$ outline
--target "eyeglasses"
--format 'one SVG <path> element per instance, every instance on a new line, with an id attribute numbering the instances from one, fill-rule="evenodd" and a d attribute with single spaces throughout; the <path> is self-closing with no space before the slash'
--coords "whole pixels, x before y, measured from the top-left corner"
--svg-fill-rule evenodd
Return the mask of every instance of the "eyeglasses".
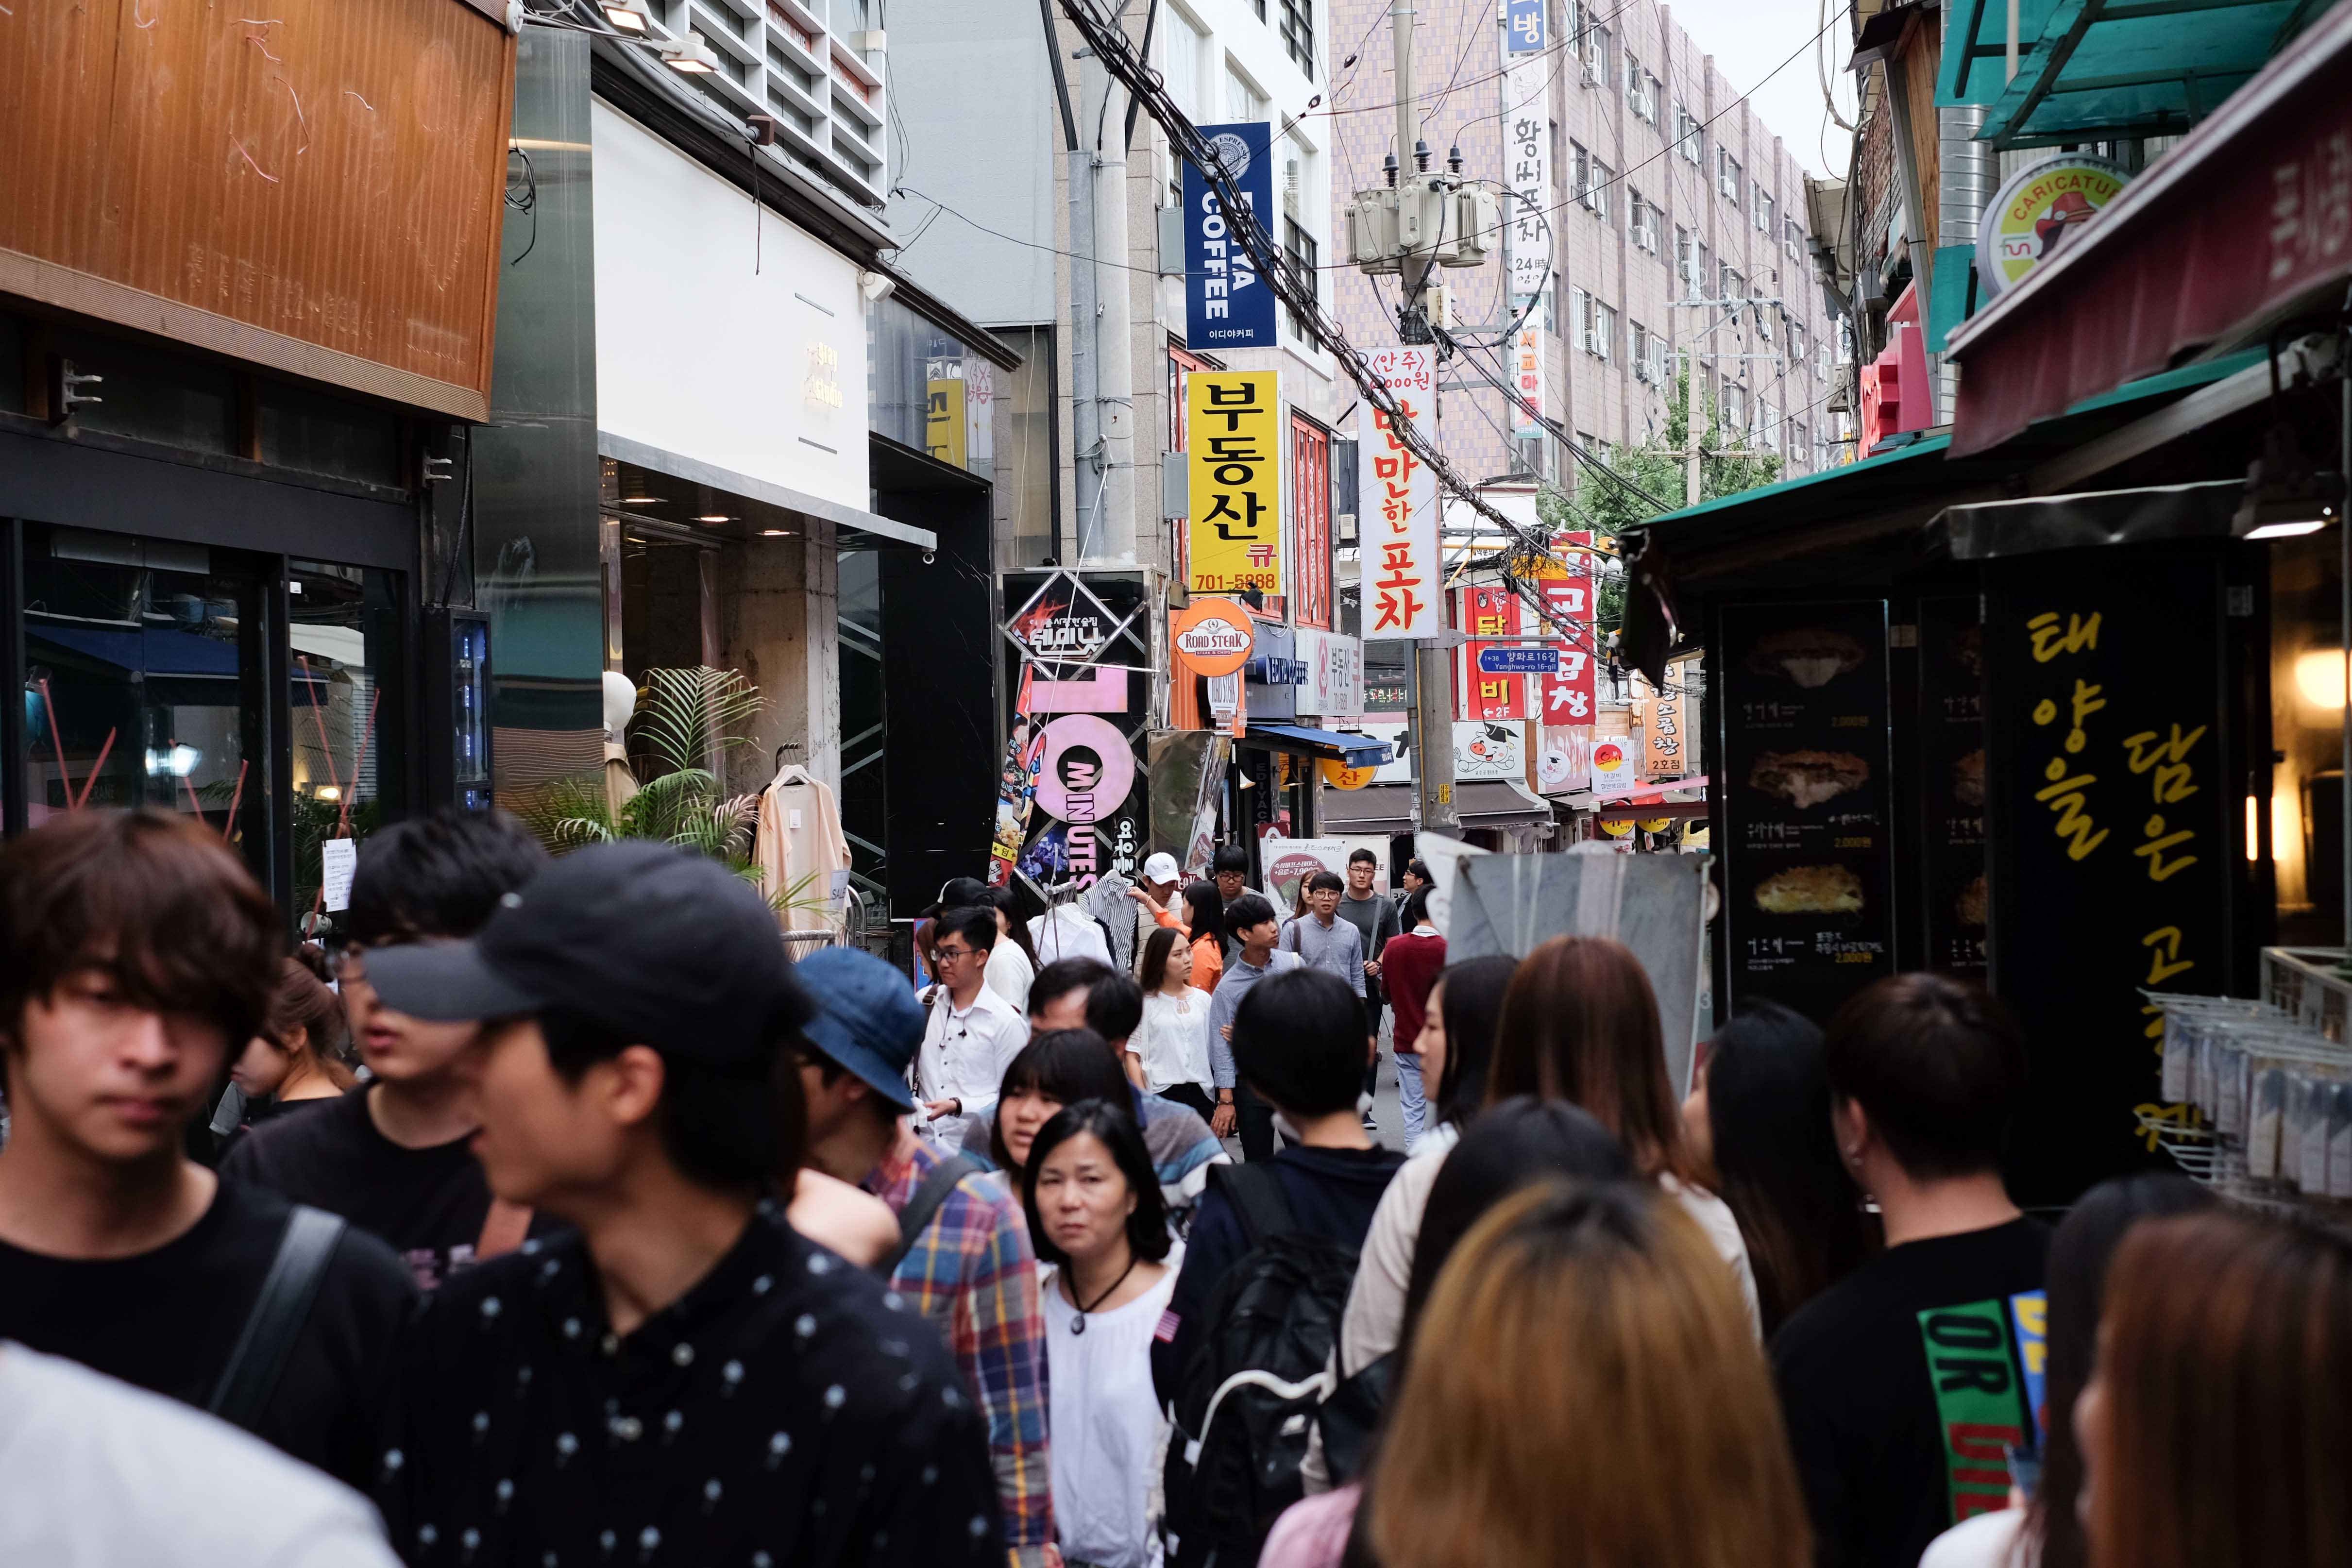
<path id="1" fill-rule="evenodd" d="M 953 961 L 961 957 L 974 955 L 978 950 L 970 946 L 951 947 L 943 945 L 934 949 L 934 960 L 942 963 Z"/>

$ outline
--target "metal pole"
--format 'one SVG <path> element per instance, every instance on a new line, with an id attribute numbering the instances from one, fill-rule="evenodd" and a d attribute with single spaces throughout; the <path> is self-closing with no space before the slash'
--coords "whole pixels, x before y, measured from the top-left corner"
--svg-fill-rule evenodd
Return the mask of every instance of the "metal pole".
<path id="1" fill-rule="evenodd" d="M 1684 400 L 1685 403 L 1685 507 L 1696 507 L 1702 498 L 1698 413 L 1698 358 L 1695 346 L 1686 346 L 1684 350 L 1685 368 L 1684 382 Z"/>
<path id="2" fill-rule="evenodd" d="M 1395 152 L 1400 194 L 1412 184 L 1415 171 L 1414 146 L 1419 138 L 1412 58 L 1414 9 L 1408 0 L 1394 0 L 1390 11 L 1392 34 L 1396 99 Z M 1416 275 L 1413 256 L 1408 255 L 1401 261 L 1399 274 L 1403 312 L 1410 315 L 1419 306 L 1432 261 L 1424 260 Z"/>
<path id="3" fill-rule="evenodd" d="M 1072 566 L 1094 554 L 1102 522 L 1104 458 L 1099 426 L 1100 326 L 1096 267 L 1090 256 L 1096 245 L 1094 154 L 1076 137 L 1075 128 L 1066 152 L 1070 262 L 1069 346 L 1071 367 L 1076 549 L 1063 564 Z M 1081 65 L 1079 102 L 1093 101 L 1092 78 L 1103 75 L 1101 64 L 1089 54 Z M 1048 45 L 1059 57 L 1060 37 L 1047 8 Z"/>

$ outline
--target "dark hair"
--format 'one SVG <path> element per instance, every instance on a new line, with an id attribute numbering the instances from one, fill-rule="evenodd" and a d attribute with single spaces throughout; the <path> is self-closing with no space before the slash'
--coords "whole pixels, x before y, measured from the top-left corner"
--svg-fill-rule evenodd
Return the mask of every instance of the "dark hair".
<path id="1" fill-rule="evenodd" d="M 1195 941 L 1207 937 L 1222 941 L 1224 936 L 1223 901 L 1213 882 L 1201 881 L 1187 885 L 1181 893 L 1185 907 L 1185 924 L 1191 937 Z"/>
<path id="2" fill-rule="evenodd" d="M 1379 858 L 1370 848 L 1359 847 L 1351 852 L 1348 858 L 1347 863 L 1351 866 L 1360 863 L 1368 863 L 1378 867 Z"/>
<path id="3" fill-rule="evenodd" d="M 1027 1007 L 1031 1017 L 1038 1016 L 1063 996 L 1075 990 L 1088 989 L 1112 975 L 1110 968 L 1096 958 L 1080 956 L 1059 958 L 1040 967 L 1032 980 Z"/>
<path id="4" fill-rule="evenodd" d="M 1086 1010 L 1087 1026 L 1108 1042 L 1130 1040 L 1143 1022 L 1143 992 L 1135 978 L 1115 972 L 1095 980 L 1088 990 Z"/>
<path id="5" fill-rule="evenodd" d="M 1830 1121 L 1830 1092 L 1821 1030 L 1809 1019 L 1773 1001 L 1754 1002 L 1712 1038 L 1706 1057 L 1706 1103 L 1719 1193 L 1736 1216 L 1752 1261 L 1766 1337 L 1796 1308 L 1864 1263 L 1874 1248 L 1859 1193 L 1839 1155 Z"/>
<path id="6" fill-rule="evenodd" d="M 1304 890 L 1310 893 L 1320 892 L 1345 892 L 1344 879 L 1338 874 L 1328 870 L 1316 873 L 1307 879 Z"/>
<path id="7" fill-rule="evenodd" d="M 19 1044 L 26 1009 L 81 971 L 101 970 L 128 1001 L 144 1009 L 198 1018 L 222 1033 L 230 1061 L 264 1026 L 287 951 L 277 910 L 230 852 L 194 822 L 157 810 L 114 811 L 90 809 L 61 814 L 0 849 L 0 1034 Z"/>
<path id="8" fill-rule="evenodd" d="M 1165 981 L 1168 958 L 1179 943 L 1184 941 L 1183 934 L 1174 927 L 1155 928 L 1146 940 L 1140 959 L 1139 984 L 1145 992 L 1156 992 Z"/>
<path id="9" fill-rule="evenodd" d="M 1825 1040 L 1828 1078 L 1836 1097 L 1858 1103 L 1904 1172 L 1916 1181 L 1998 1170 L 2011 1123 L 2023 1093 L 2026 1071 L 2023 1046 L 2004 1009 L 1983 988 L 1930 972 L 1883 977 L 1845 1002 L 1830 1021 Z"/>
<path id="10" fill-rule="evenodd" d="M 1633 1175 L 1633 1165 L 1621 1143 L 1590 1113 L 1566 1103 L 1519 1096 L 1487 1108 L 1447 1156 L 1430 1191 L 1413 1252 L 1398 1343 L 1399 1353 L 1409 1354 L 1419 1317 L 1438 1276 L 1458 1242 L 1496 1204 L 1532 1182 L 1559 1176 L 1594 1180 L 1623 1179 Z"/>
<path id="11" fill-rule="evenodd" d="M 1212 864 L 1212 876 L 1231 872 L 1246 875 L 1249 864 L 1249 853 L 1244 846 L 1229 844 L 1217 848 Z"/>
<path id="12" fill-rule="evenodd" d="M 1367 1035 L 1362 1002 L 1346 982 L 1320 970 L 1293 969 L 1271 975 L 1249 987 L 1234 1017 L 1231 1046 L 1237 1071 L 1259 1096 L 1282 1111 L 1312 1117 L 1354 1108 L 1367 1066 Z"/>
<path id="13" fill-rule="evenodd" d="M 352 884 L 345 928 L 352 941 L 368 946 L 425 938 L 468 938 L 485 925 L 506 894 L 522 888 L 546 865 L 548 857 L 541 844 L 517 818 L 499 809 L 472 812 L 451 805 L 380 829 L 361 844 Z"/>
<path id="14" fill-rule="evenodd" d="M 2074 1408 L 2093 1371 L 2109 1263 L 2127 1233 L 2141 1220 L 2198 1211 L 2220 1201 L 2211 1192 L 2178 1173 L 2148 1172 L 2103 1182 L 2079 1198 L 2052 1239 L 2045 1270 L 2046 1316 L 2046 1378 L 2041 1481 L 2021 1530 L 2021 1537 L 2040 1542 L 2040 1568 L 2088 1568 L 2090 1552 L 2076 1508 L 2084 1479 L 2083 1456 L 2073 1433 Z"/>
<path id="15" fill-rule="evenodd" d="M 1066 1265 L 1068 1257 L 1051 1242 L 1040 1218 L 1036 1198 L 1036 1181 L 1045 1158 L 1062 1143 L 1088 1133 L 1104 1144 L 1137 1200 L 1125 1226 L 1127 1239 L 1134 1257 L 1155 1261 L 1165 1258 L 1171 1247 L 1165 1200 L 1150 1155 L 1126 1101 L 1091 1098 L 1066 1105 L 1039 1130 L 1031 1147 L 1031 1157 L 1021 1174 L 1022 1195 L 1034 1249 L 1039 1261 Z"/>
<path id="16" fill-rule="evenodd" d="M 1245 893 L 1237 896 L 1225 907 L 1223 923 L 1226 935 L 1234 941 L 1239 942 L 1241 931 L 1277 919 L 1274 906 L 1265 897 L 1255 893 Z"/>
<path id="17" fill-rule="evenodd" d="M 1018 1168 L 1002 1138 L 1002 1105 L 1004 1099 L 1022 1093 L 1037 1092 L 1066 1106 L 1087 1100 L 1117 1100 L 1123 1095 L 1131 1096 L 1131 1087 L 1108 1041 L 1090 1029 L 1069 1029 L 1036 1033 L 1007 1066 L 999 1086 L 999 1113 L 991 1119 L 990 1155 L 999 1168 L 1009 1172 Z"/>
<path id="18" fill-rule="evenodd" d="M 1426 884 L 1406 895 L 1401 909 L 1400 919 L 1404 931 L 1409 933 L 1428 918 L 1427 911 L 1431 888 Z"/>
<path id="19" fill-rule="evenodd" d="M 1509 956 L 1491 955 L 1448 964 L 1437 978 L 1443 986 L 1439 1009 L 1446 1038 L 1445 1058 L 1435 1098 L 1441 1122 L 1466 1128 L 1487 1099 L 1489 1073 L 1503 1002 L 1518 961 Z"/>
<path id="20" fill-rule="evenodd" d="M 1006 928 L 1002 936 L 1011 941 L 1027 958 L 1034 973 L 1044 962 L 1035 949 L 1025 922 L 1020 915 L 1018 894 L 1013 886 L 1006 885 L 989 890 L 984 899 L 984 905 L 1004 915 Z"/>
<path id="21" fill-rule="evenodd" d="M 805 1151 L 806 1113 L 795 1051 L 782 1048 L 798 1039 L 800 1026 L 810 1017 L 805 999 L 794 996 L 778 1007 L 770 1023 L 774 1050 L 765 1061 L 731 1071 L 716 1068 L 655 1047 L 665 1069 L 657 1119 L 663 1150 L 680 1174 L 705 1186 L 723 1190 L 759 1188 L 791 1176 L 802 1165 Z M 589 1069 L 641 1042 L 604 1023 L 557 1007 L 537 1015 L 551 1066 L 566 1082 L 576 1083 Z"/>
<path id="22" fill-rule="evenodd" d="M 339 1053 L 345 1025 L 345 1009 L 341 997 L 328 987 L 302 956 L 285 958 L 260 1034 L 277 1050 L 289 1056 L 307 1053 L 321 1074 L 338 1088 L 349 1088 L 356 1077 Z M 301 1045 L 292 1043 L 299 1033 Z"/>
<path id="23" fill-rule="evenodd" d="M 1515 973 L 1503 1005 L 1488 1091 L 1490 1101 L 1528 1093 L 1580 1103 L 1616 1134 L 1646 1175 L 1670 1174 L 1687 1183 L 1696 1176 L 1683 1141 L 1679 1103 L 1667 1079 L 1659 1012 L 1647 975 L 1628 947 L 1605 936 L 1567 936 L 1549 938 L 1532 951 Z"/>
<path id="24" fill-rule="evenodd" d="M 962 906 L 943 911 L 934 921 L 931 937 L 934 947 L 948 936 L 961 936 L 970 942 L 975 951 L 985 954 L 992 950 L 999 936 L 993 907 Z"/>
<path id="25" fill-rule="evenodd" d="M 1408 861 L 1404 869 L 1405 873 L 1416 876 L 1425 884 L 1433 884 L 1434 879 L 1425 860 L 1414 856 Z"/>

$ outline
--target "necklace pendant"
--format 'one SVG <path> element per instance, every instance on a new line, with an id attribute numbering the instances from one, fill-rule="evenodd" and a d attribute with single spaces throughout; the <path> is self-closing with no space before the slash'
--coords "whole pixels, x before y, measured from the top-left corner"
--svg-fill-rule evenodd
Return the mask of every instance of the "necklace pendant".
<path id="1" fill-rule="evenodd" d="M 1070 1331 L 1073 1335 L 1082 1335 L 1086 1331 L 1087 1319 L 1085 1314 L 1081 1313 L 1073 1317 Z"/>

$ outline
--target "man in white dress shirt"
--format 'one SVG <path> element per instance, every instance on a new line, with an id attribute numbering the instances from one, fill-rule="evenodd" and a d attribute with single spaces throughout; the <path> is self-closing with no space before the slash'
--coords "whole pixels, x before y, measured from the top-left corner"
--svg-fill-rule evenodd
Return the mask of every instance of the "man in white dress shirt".
<path id="1" fill-rule="evenodd" d="M 933 988 L 924 1038 L 915 1061 L 918 1131 L 949 1153 L 960 1150 L 967 1124 L 992 1114 L 1004 1070 L 1029 1040 L 1029 1027 L 1024 1016 L 983 982 L 987 962 L 998 936 L 995 911 L 987 907 L 966 907 L 943 911 L 931 928 L 932 959 L 939 984 Z"/>

